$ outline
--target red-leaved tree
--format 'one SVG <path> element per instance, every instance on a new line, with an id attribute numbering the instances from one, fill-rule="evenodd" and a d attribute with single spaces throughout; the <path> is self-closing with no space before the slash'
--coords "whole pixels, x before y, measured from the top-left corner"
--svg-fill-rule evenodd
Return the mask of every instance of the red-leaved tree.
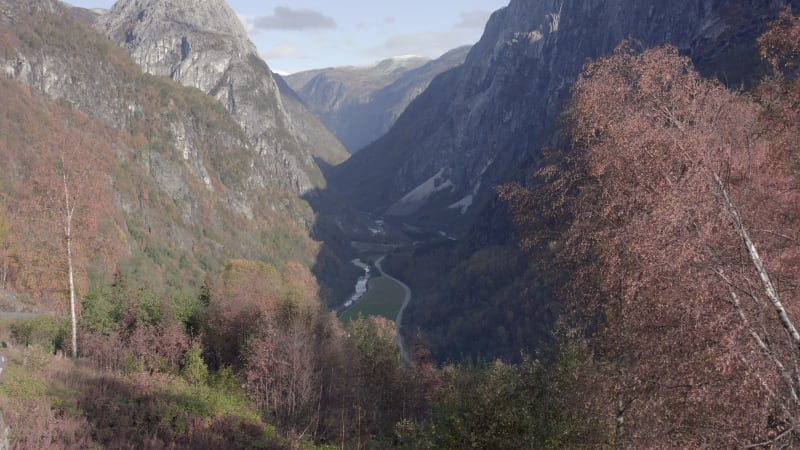
<path id="1" fill-rule="evenodd" d="M 95 126 L 86 117 L 74 112 L 63 118 L 55 117 L 52 132 L 38 143 L 32 153 L 30 161 L 30 176 L 26 203 L 37 213 L 40 225 L 35 234 L 39 238 L 38 255 L 34 260 L 36 266 L 43 272 L 64 273 L 69 300 L 69 308 L 71 320 L 71 350 L 73 357 L 77 356 L 77 300 L 78 278 L 84 279 L 89 259 L 102 260 L 110 247 L 99 231 L 103 213 L 112 210 L 110 178 L 107 172 L 109 151 L 86 137 L 82 130 Z M 64 267 L 65 271 L 59 270 L 54 267 Z"/>
<path id="2" fill-rule="evenodd" d="M 570 220 L 564 227 L 525 217 L 540 198 L 518 186 L 505 188 L 501 194 L 515 202 L 520 224 L 546 224 L 531 241 L 540 248 L 555 252 L 572 273 L 562 293 L 568 307 L 568 323 L 581 329 L 591 344 L 599 370 L 592 378 L 589 404 L 608 419 L 610 439 L 618 446 L 746 446 L 796 442 L 798 436 L 800 336 L 797 329 L 800 312 L 796 278 L 800 263 L 800 188 L 796 162 L 799 132 L 791 120 L 799 105 L 779 100 L 774 88 L 762 88 L 757 96 L 736 92 L 697 74 L 690 60 L 669 47 L 640 52 L 625 43 L 612 56 L 590 64 L 575 87 L 571 111 L 574 153 L 559 165 L 546 167 L 537 175 L 550 183 L 543 190 L 554 201 L 549 215 Z M 798 88 L 783 80 L 774 83 L 786 92 Z"/>
<path id="3" fill-rule="evenodd" d="M 576 258 L 585 258 L 577 272 L 577 306 L 602 315 L 605 325 L 598 333 L 613 362 L 617 436 L 638 444 L 652 441 L 712 445 L 749 442 L 796 429 L 797 404 L 795 362 L 800 353 L 800 338 L 794 321 L 800 311 L 788 311 L 784 299 L 796 295 L 791 285 L 779 285 L 777 280 L 790 279 L 797 268 L 797 248 L 785 235 L 797 227 L 798 193 L 792 172 L 761 132 L 759 105 L 752 99 L 699 76 L 687 58 L 680 57 L 675 49 L 663 48 L 638 54 L 622 46 L 615 56 L 591 65 L 575 87 L 574 137 L 590 180 L 578 196 L 575 219 L 566 239 Z M 627 436 L 622 424 L 631 423 Z"/>

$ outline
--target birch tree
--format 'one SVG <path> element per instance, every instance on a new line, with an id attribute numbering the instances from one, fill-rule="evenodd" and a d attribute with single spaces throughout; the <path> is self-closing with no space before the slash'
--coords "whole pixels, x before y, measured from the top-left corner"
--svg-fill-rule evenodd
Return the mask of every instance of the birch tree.
<path id="1" fill-rule="evenodd" d="M 112 213 L 111 190 L 106 170 L 107 150 L 100 148 L 85 138 L 81 131 L 82 127 L 93 126 L 84 118 L 76 117 L 77 123 L 67 120 L 64 130 L 55 131 L 38 146 L 32 163 L 31 184 L 33 200 L 45 225 L 41 231 L 44 236 L 55 236 L 51 243 L 60 243 L 48 252 L 53 258 L 43 260 L 43 263 L 64 267 L 66 291 L 68 297 L 71 326 L 71 355 L 77 357 L 77 312 L 79 276 L 83 280 L 90 259 L 102 261 L 107 246 L 99 230 L 100 218 L 104 211 L 110 217 Z"/>
<path id="2" fill-rule="evenodd" d="M 799 150 L 796 114 L 799 102 L 786 101 L 797 87 L 783 80 L 754 94 L 739 93 L 698 75 L 689 60 L 670 47 L 640 52 L 625 43 L 612 56 L 589 65 L 575 87 L 571 115 L 574 153 L 559 164 L 547 166 L 537 175 L 550 181 L 542 190 L 552 201 L 550 214 L 569 220 L 567 227 L 547 226 L 547 220 L 525 218 L 538 196 L 520 187 L 506 188 L 502 194 L 518 203 L 517 214 L 522 224 L 545 223 L 544 235 L 572 273 L 561 294 L 568 306 L 569 321 L 587 337 L 603 375 L 593 380 L 596 393 L 586 402 L 608 418 L 609 438 L 617 446 L 762 446 L 796 443 L 800 436 L 798 392 L 800 345 L 797 323 L 800 312 L 797 273 L 800 268 L 800 176 L 796 170 Z"/>
<path id="3" fill-rule="evenodd" d="M 800 351 L 795 311 L 788 310 L 798 294 L 792 285 L 778 281 L 792 279 L 796 264 L 796 212 L 800 204 L 795 176 L 780 154 L 791 149 L 776 149 L 764 133 L 760 105 L 752 97 L 729 90 L 717 82 L 703 79 L 676 49 L 664 48 L 638 53 L 622 46 L 615 56 L 590 65 L 575 88 L 573 137 L 590 180 L 578 196 L 575 220 L 567 237 L 568 247 L 586 256 L 576 277 L 600 289 L 587 290 L 578 301 L 604 317 L 603 346 L 614 359 L 616 436 L 637 443 L 655 441 L 697 445 L 742 444 L 796 432 L 797 402 L 796 365 Z"/>

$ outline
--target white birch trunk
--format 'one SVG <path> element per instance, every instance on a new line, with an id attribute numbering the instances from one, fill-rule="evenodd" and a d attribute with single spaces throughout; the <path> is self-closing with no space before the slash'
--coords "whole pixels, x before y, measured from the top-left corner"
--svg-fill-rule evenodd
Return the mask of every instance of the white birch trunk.
<path id="1" fill-rule="evenodd" d="M 67 238 L 67 249 L 68 271 L 69 280 L 70 300 L 71 331 L 72 333 L 71 337 L 72 353 L 73 358 L 77 358 L 77 331 L 75 287 L 71 245 L 71 237 L 68 233 Z"/>
<path id="2" fill-rule="evenodd" d="M 787 312 L 780 299 L 779 295 L 772 282 L 754 243 L 745 228 L 742 220 L 730 197 L 730 196 L 721 179 L 715 172 L 713 174 L 725 201 L 727 209 L 733 220 L 738 233 L 746 248 L 749 256 L 764 286 L 766 295 L 776 312 L 782 325 L 789 335 L 796 347 L 800 348 L 800 334 Z"/>
<path id="3" fill-rule="evenodd" d="M 74 212 L 74 206 L 70 200 L 68 179 L 67 179 L 66 170 L 63 174 L 63 182 L 65 198 L 64 219 L 64 227 L 66 244 L 69 282 L 70 310 L 72 357 L 77 359 L 77 329 L 76 306 L 76 301 L 72 252 L 71 226 Z M 64 166 L 64 159 L 62 154 L 61 161 Z"/>

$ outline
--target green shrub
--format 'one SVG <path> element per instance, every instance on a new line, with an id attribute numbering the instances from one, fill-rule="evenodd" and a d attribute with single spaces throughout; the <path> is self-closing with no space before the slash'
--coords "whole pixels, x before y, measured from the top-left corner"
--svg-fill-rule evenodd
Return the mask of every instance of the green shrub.
<path id="1" fill-rule="evenodd" d="M 36 345 L 40 346 L 48 352 L 52 354 L 60 350 L 65 350 L 65 345 L 69 340 L 69 321 L 67 318 L 47 316 L 41 316 L 32 318 L 15 320 L 10 326 L 11 336 L 14 342 L 19 345 L 31 346 Z"/>
<path id="2" fill-rule="evenodd" d="M 185 380 L 194 386 L 197 386 L 206 383 L 208 376 L 208 369 L 202 357 L 202 351 L 199 346 L 193 346 L 186 354 L 182 374 Z"/>
<path id="3" fill-rule="evenodd" d="M 106 334 L 116 329 L 121 319 L 123 311 L 123 305 L 115 295 L 111 285 L 98 285 L 92 287 L 87 293 L 82 300 L 82 312 L 80 317 L 82 328 L 101 333 Z"/>

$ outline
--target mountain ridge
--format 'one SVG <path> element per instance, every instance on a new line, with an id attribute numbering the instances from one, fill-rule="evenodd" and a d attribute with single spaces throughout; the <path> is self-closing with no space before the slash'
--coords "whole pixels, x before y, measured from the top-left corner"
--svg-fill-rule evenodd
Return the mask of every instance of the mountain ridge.
<path id="1" fill-rule="evenodd" d="M 528 2 L 512 0 L 508 6 L 493 13 L 479 42 L 472 48 L 464 64 L 435 78 L 427 90 L 410 105 L 387 134 L 365 148 L 333 171 L 331 181 L 358 207 L 375 213 L 422 217 L 429 221 L 451 223 L 464 221 L 461 213 L 471 214 L 470 202 L 477 205 L 492 195 L 492 187 L 503 181 L 507 172 L 536 157 L 534 147 L 544 145 L 558 126 L 558 117 L 570 95 L 571 87 L 586 62 L 609 53 L 623 40 L 630 37 L 641 41 L 644 46 L 671 44 L 692 53 L 699 59 L 709 58 L 706 68 L 731 55 L 725 42 L 727 30 L 735 30 L 752 38 L 786 1 L 704 1 L 692 8 L 652 1 L 643 2 L 555 1 Z M 427 184 L 452 185 L 426 196 L 410 195 Z M 741 55 L 757 65 L 758 58 L 751 38 L 749 49 Z"/>
<path id="2" fill-rule="evenodd" d="M 348 157 L 344 148 L 318 124 L 300 116 L 293 119 L 285 107 L 278 87 L 267 64 L 262 60 L 239 19 L 225 1 L 120 0 L 107 12 L 97 18 L 95 26 L 116 43 L 127 50 L 147 73 L 169 77 L 185 85 L 197 88 L 215 98 L 229 110 L 254 146 L 259 162 L 250 182 L 260 186 L 276 184 L 300 194 L 325 186 L 325 180 L 315 160 L 319 158 L 335 165 Z M 318 128 L 314 134 L 298 132 L 295 122 L 299 125 Z M 322 138 L 312 141 L 309 136 Z"/>
<path id="3" fill-rule="evenodd" d="M 284 78 L 310 108 L 339 138 L 352 154 L 387 132 L 406 107 L 428 86 L 433 77 L 462 63 L 468 51 L 469 46 L 462 46 L 431 60 L 411 55 L 386 59 L 370 65 L 337 67 L 312 70 L 289 75 Z"/>
<path id="4" fill-rule="evenodd" d="M 171 80 L 143 73 L 127 52 L 74 18 L 70 10 L 51 0 L 36 0 L 22 4 L 9 0 L 0 0 L 0 71 L 6 80 L 3 87 L 10 98 L 33 97 L 35 101 L 19 101 L 1 116 L 6 119 L 25 116 L 28 109 L 47 115 L 84 114 L 82 133 L 100 149 L 96 159 L 110 162 L 104 179 L 112 184 L 112 202 L 97 205 L 110 222 L 101 237 L 118 244 L 118 259 L 106 265 L 98 259 L 97 276 L 108 276 L 107 270 L 119 270 L 134 279 L 158 290 L 186 291 L 199 288 L 207 271 L 217 270 L 229 258 L 250 258 L 277 264 L 296 260 L 311 268 L 318 258 L 319 244 L 307 236 L 314 219 L 310 206 L 296 195 L 273 184 L 264 187 L 251 182 L 250 173 L 258 155 L 244 131 L 219 102 L 195 88 L 184 87 Z M 19 119 L 4 122 L 0 145 L 6 153 L 1 194 L 17 202 L 16 193 L 24 183 L 17 168 L 31 155 L 30 146 L 53 146 L 42 142 L 42 126 Z M 33 213 L 20 208 L 10 215 L 35 224 Z M 11 234 L 36 233 L 34 227 L 20 227 Z M 22 272 L 28 268 L 14 262 L 11 270 Z M 59 129 L 51 127 L 47 133 L 60 133 Z"/>

